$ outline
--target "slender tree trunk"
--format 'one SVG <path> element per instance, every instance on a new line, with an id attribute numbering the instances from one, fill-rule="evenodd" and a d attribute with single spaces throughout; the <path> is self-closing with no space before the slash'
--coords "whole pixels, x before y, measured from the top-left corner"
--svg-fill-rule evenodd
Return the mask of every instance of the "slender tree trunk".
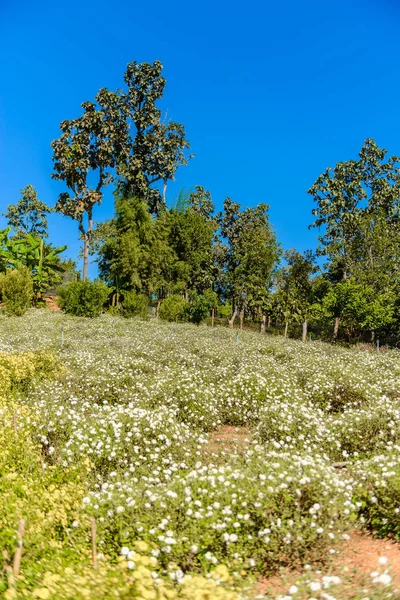
<path id="1" fill-rule="evenodd" d="M 271 326 L 271 317 L 272 316 L 268 315 L 268 320 L 267 327 L 270 328 Z"/>
<path id="2" fill-rule="evenodd" d="M 336 342 L 337 340 L 339 327 L 340 319 L 341 318 L 337 317 L 335 319 L 333 335 L 333 341 Z"/>
<path id="3" fill-rule="evenodd" d="M 211 325 L 213 329 L 214 326 L 214 320 L 215 310 L 216 309 L 212 308 L 211 321 Z"/>
<path id="4" fill-rule="evenodd" d="M 167 181 L 165 180 L 164 179 L 163 190 L 162 196 L 163 204 L 166 205 L 166 201 L 167 185 Z"/>
<path id="5" fill-rule="evenodd" d="M 230 320 L 229 318 L 229 327 L 232 328 L 233 328 L 235 319 L 236 319 L 237 313 L 237 309 L 235 309 L 231 318 Z"/>
<path id="6" fill-rule="evenodd" d="M 288 332 L 288 321 L 286 321 L 285 326 L 284 337 L 287 338 Z"/>
<path id="7" fill-rule="evenodd" d="M 264 315 L 262 316 L 261 327 L 261 334 L 265 334 L 266 332 L 266 315 Z"/>
<path id="8" fill-rule="evenodd" d="M 89 251 L 93 226 L 92 210 L 88 210 L 88 228 L 86 232 L 84 229 L 83 224 L 81 221 L 79 228 L 82 234 L 84 239 L 84 249 L 83 276 L 83 280 L 86 280 L 88 278 L 89 256 Z"/>
<path id="9" fill-rule="evenodd" d="M 302 341 L 305 342 L 307 338 L 308 325 L 307 320 L 305 320 L 303 321 L 302 332 Z"/>
<path id="10" fill-rule="evenodd" d="M 84 241 L 84 254 L 83 261 L 84 259 L 83 266 L 83 280 L 86 280 L 88 277 L 89 254 L 89 239 L 87 231 L 85 234 Z"/>
<path id="11" fill-rule="evenodd" d="M 244 311 L 240 311 L 240 329 L 243 330 L 243 323 L 244 315 Z"/>

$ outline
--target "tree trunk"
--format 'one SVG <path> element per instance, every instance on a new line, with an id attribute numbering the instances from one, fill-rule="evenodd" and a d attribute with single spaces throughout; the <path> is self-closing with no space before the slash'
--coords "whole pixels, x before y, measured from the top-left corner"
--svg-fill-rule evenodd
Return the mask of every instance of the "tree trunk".
<path id="1" fill-rule="evenodd" d="M 307 338 L 308 325 L 307 320 L 304 320 L 303 322 L 302 337 L 302 341 L 305 342 Z"/>
<path id="2" fill-rule="evenodd" d="M 269 314 L 268 319 L 267 327 L 270 328 L 271 326 L 271 317 Z"/>
<path id="3" fill-rule="evenodd" d="M 284 337 L 287 338 L 288 332 L 288 323 L 286 320 L 285 327 Z"/>
<path id="4" fill-rule="evenodd" d="M 87 231 L 85 234 L 84 243 L 84 254 L 83 261 L 84 259 L 83 266 L 83 280 L 87 280 L 88 276 L 89 255 L 89 239 Z"/>
<path id="5" fill-rule="evenodd" d="M 166 205 L 166 198 L 167 186 L 167 182 L 165 179 L 163 186 L 163 191 L 162 196 L 163 204 Z"/>
<path id="6" fill-rule="evenodd" d="M 236 319 L 237 313 L 237 309 L 235 309 L 233 314 L 230 320 L 229 321 L 229 327 L 232 328 L 233 328 L 235 319 Z"/>
<path id="7" fill-rule="evenodd" d="M 84 239 L 84 252 L 83 273 L 83 280 L 86 280 L 88 277 L 89 255 L 89 251 L 92 231 L 93 227 L 92 211 L 88 209 L 88 228 L 86 232 L 85 232 L 82 221 L 80 224 L 80 229 L 83 235 Z"/>
<path id="8" fill-rule="evenodd" d="M 213 329 L 214 325 L 214 318 L 215 310 L 216 309 L 212 308 L 211 321 L 211 326 Z"/>
<path id="9" fill-rule="evenodd" d="M 335 319 L 333 335 L 333 341 L 335 342 L 337 341 L 339 326 L 340 319 L 341 318 L 337 317 Z"/>
<path id="10" fill-rule="evenodd" d="M 262 316 L 261 329 L 261 334 L 265 334 L 266 332 L 266 316 L 264 315 Z"/>
<path id="11" fill-rule="evenodd" d="M 244 311 L 241 311 L 240 314 L 240 329 L 243 330 L 243 323 L 244 315 Z"/>

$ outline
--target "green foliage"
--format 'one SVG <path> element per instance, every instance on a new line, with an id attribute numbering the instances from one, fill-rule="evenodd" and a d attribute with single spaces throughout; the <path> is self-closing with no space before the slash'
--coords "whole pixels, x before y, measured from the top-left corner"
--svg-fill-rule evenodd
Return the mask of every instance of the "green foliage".
<path id="1" fill-rule="evenodd" d="M 365 526 L 379 537 L 390 537 L 400 541 L 400 510 L 399 506 L 400 488 L 400 460 L 399 447 L 395 446 L 387 455 L 379 455 L 355 467 L 356 479 L 363 478 L 356 490 L 356 498 L 361 519 Z"/>
<path id="2" fill-rule="evenodd" d="M 59 305 L 66 313 L 76 316 L 91 317 L 98 317 L 101 313 L 109 295 L 110 291 L 106 284 L 98 281 L 80 280 L 82 281 L 72 281 L 63 286 L 58 289 Z"/>
<path id="3" fill-rule="evenodd" d="M 351 250 L 359 235 L 361 220 L 366 216 L 378 213 L 384 215 L 387 223 L 397 226 L 397 219 L 399 212 L 399 198 L 400 166 L 398 157 L 391 157 L 385 162 L 386 150 L 380 149 L 372 139 L 367 139 L 361 149 L 358 160 L 352 160 L 337 163 L 334 169 L 328 168 L 316 181 L 309 191 L 318 207 L 312 211 L 316 218 L 311 227 L 325 227 L 325 233 L 320 238 L 320 253 L 340 262 L 344 278 L 351 273 L 355 257 Z"/>
<path id="4" fill-rule="evenodd" d="M 181 296 L 174 294 L 164 299 L 161 303 L 159 309 L 159 316 L 162 320 L 174 322 L 180 321 L 184 321 L 186 318 L 188 307 L 188 302 L 184 300 Z"/>
<path id="5" fill-rule="evenodd" d="M 122 186 L 126 195 L 145 199 L 151 212 L 157 213 L 165 203 L 165 194 L 167 182 L 174 179 L 175 172 L 180 165 L 186 165 L 191 156 L 187 158 L 185 153 L 189 146 L 185 136 L 184 125 L 173 121 L 165 122 L 156 103 L 163 97 L 166 81 L 162 74 L 162 64 L 157 60 L 153 64 L 132 62 L 128 64 L 124 77 L 127 88 L 126 92 L 120 92 L 120 97 L 123 104 L 127 130 L 135 133 L 127 135 L 123 154 L 118 164 L 118 173 L 123 180 Z M 162 198 L 158 189 L 153 187 L 155 183 L 160 181 L 164 183 L 164 193 Z"/>
<path id="6" fill-rule="evenodd" d="M 229 295 L 233 297 L 235 309 L 240 310 L 247 309 L 255 313 L 261 305 L 270 286 L 274 268 L 280 256 L 280 248 L 277 242 L 275 234 L 270 225 L 268 212 L 269 208 L 267 204 L 260 204 L 255 207 L 246 209 L 241 212 L 240 205 L 227 198 L 224 202 L 224 211 L 218 215 L 222 238 L 226 239 L 225 256 L 221 246 L 219 250 L 220 258 L 224 264 L 223 269 L 226 275 L 226 281 Z"/>
<path id="7" fill-rule="evenodd" d="M 128 198 L 117 196 L 115 205 L 116 217 L 99 230 L 99 268 L 101 277 L 116 289 L 130 290 L 150 296 L 159 293 L 167 284 L 166 278 L 173 253 L 167 242 L 168 230 L 164 222 L 164 214 L 154 221 L 149 213 L 145 202 L 136 198 Z"/>
<path id="8" fill-rule="evenodd" d="M 33 296 L 33 284 L 29 271 L 25 266 L 19 269 L 7 269 L 6 273 L 0 274 L 0 293 L 5 305 L 5 310 L 8 315 L 22 316 L 31 305 Z"/>
<path id="9" fill-rule="evenodd" d="M 214 274 L 213 253 L 213 238 L 218 225 L 209 213 L 213 208 L 209 193 L 198 187 L 196 194 L 191 194 L 188 201 L 189 205 L 184 209 L 177 210 L 171 209 L 168 214 L 169 230 L 168 242 L 174 254 L 171 267 L 172 271 L 172 279 L 171 283 L 175 290 L 183 292 L 190 290 L 200 294 L 210 287 L 213 281 Z"/>
<path id="10" fill-rule="evenodd" d="M 93 212 L 95 205 L 101 202 L 104 188 L 118 177 L 119 187 L 125 197 L 143 198 L 151 212 L 158 212 L 163 204 L 159 190 L 151 186 L 160 181 L 166 186 L 168 181 L 173 178 L 178 167 L 188 161 L 184 151 L 189 147 L 182 124 L 170 121 L 166 124 L 161 118 L 161 112 L 156 105 L 163 95 L 165 80 L 161 75 L 162 65 L 158 60 L 152 65 L 148 63 L 139 64 L 135 62 L 128 64 L 124 77 L 127 89 L 114 92 L 102 88 L 95 97 L 95 102 L 85 102 L 81 105 L 84 111 L 83 116 L 67 121 L 63 121 L 60 126 L 62 133 L 60 138 L 52 142 L 54 167 L 53 178 L 64 182 L 69 191 L 61 193 L 55 207 L 56 211 L 76 220 L 84 243 L 84 262 L 83 277 L 87 279 L 89 251 L 93 236 Z"/>
<path id="11" fill-rule="evenodd" d="M 232 315 L 232 309 L 231 304 L 228 302 L 223 304 L 219 304 L 217 310 L 218 315 L 224 318 L 228 318 L 229 319 Z"/>
<path id="12" fill-rule="evenodd" d="M 43 242 L 43 240 L 30 234 L 25 234 L 22 236 L 15 235 L 9 238 L 10 228 L 0 231 L 0 271 L 4 272 L 6 268 L 11 267 L 20 268 L 23 266 L 28 269 L 32 277 L 35 299 L 39 298 L 41 294 L 48 290 L 50 286 L 58 283 L 62 280 L 61 275 L 65 270 L 60 254 L 66 249 L 66 246 L 57 248 Z"/>
<path id="13" fill-rule="evenodd" d="M 343 326 L 347 329 L 350 340 L 358 336 L 360 332 L 364 330 L 371 331 L 382 331 L 389 327 L 393 323 L 394 305 L 394 297 L 388 294 L 384 295 L 379 295 L 374 292 L 373 288 L 357 283 L 352 279 L 338 283 L 331 288 L 323 300 L 323 307 L 334 317 L 339 317 Z"/>
<path id="14" fill-rule="evenodd" d="M 27 185 L 21 192 L 22 198 L 14 205 L 8 205 L 7 212 L 2 214 L 7 220 L 9 225 L 16 231 L 17 236 L 21 236 L 31 234 L 42 239 L 48 237 L 47 229 L 48 224 L 46 215 L 53 211 L 37 198 L 37 193 L 32 185 Z"/>
<path id="15" fill-rule="evenodd" d="M 142 294 L 137 294 L 131 291 L 132 292 L 125 292 L 124 295 L 122 305 L 122 315 L 125 317 L 133 317 L 138 316 L 144 319 L 148 319 L 148 311 L 149 301 L 148 297 Z"/>
<path id="16" fill-rule="evenodd" d="M 212 308 L 217 308 L 218 304 L 218 298 L 216 293 L 210 289 L 205 291 L 203 295 L 196 295 L 192 298 L 187 311 L 189 320 L 190 321 L 198 325 L 208 316 L 209 316 Z"/>

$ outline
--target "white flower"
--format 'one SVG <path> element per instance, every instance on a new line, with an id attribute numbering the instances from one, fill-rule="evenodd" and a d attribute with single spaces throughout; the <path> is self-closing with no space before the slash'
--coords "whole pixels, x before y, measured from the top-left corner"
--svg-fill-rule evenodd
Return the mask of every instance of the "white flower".
<path id="1" fill-rule="evenodd" d="M 309 584 L 310 590 L 314 592 L 320 590 L 321 588 L 321 584 L 318 582 L 312 582 Z"/>
<path id="2" fill-rule="evenodd" d="M 131 560 L 127 562 L 128 569 L 132 570 L 134 569 L 136 565 L 135 565 L 134 561 L 131 561 Z"/>
<path id="3" fill-rule="evenodd" d="M 236 542 L 238 540 L 238 536 L 235 534 L 230 534 L 229 537 L 229 541 L 232 542 Z"/>
<path id="4" fill-rule="evenodd" d="M 120 552 L 122 556 L 127 556 L 129 554 L 130 550 L 129 548 L 124 546 L 125 547 L 122 547 Z"/>
<path id="5" fill-rule="evenodd" d="M 374 582 L 381 583 L 386 586 L 390 584 L 392 580 L 392 578 L 388 573 L 384 573 L 380 575 L 375 579 L 374 578 Z"/>
<path id="6" fill-rule="evenodd" d="M 296 594 L 298 591 L 298 587 L 296 585 L 292 585 L 289 589 L 289 594 Z"/>
<path id="7" fill-rule="evenodd" d="M 388 561 L 387 557 L 383 556 L 378 559 L 378 563 L 381 565 L 385 565 L 389 562 Z"/>

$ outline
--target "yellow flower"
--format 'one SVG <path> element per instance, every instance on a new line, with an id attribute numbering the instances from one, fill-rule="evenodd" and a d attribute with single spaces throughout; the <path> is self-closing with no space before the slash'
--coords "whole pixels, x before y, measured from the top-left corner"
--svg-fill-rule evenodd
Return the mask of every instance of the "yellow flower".
<path id="1" fill-rule="evenodd" d="M 50 598 L 50 591 L 46 588 L 36 588 L 34 589 L 33 590 L 33 595 L 36 597 L 41 599 L 42 600 L 48 600 L 46 599 Z"/>
<path id="2" fill-rule="evenodd" d="M 144 552 L 148 551 L 149 547 L 147 543 L 143 541 L 137 540 L 134 545 L 135 547 L 138 551 Z"/>

